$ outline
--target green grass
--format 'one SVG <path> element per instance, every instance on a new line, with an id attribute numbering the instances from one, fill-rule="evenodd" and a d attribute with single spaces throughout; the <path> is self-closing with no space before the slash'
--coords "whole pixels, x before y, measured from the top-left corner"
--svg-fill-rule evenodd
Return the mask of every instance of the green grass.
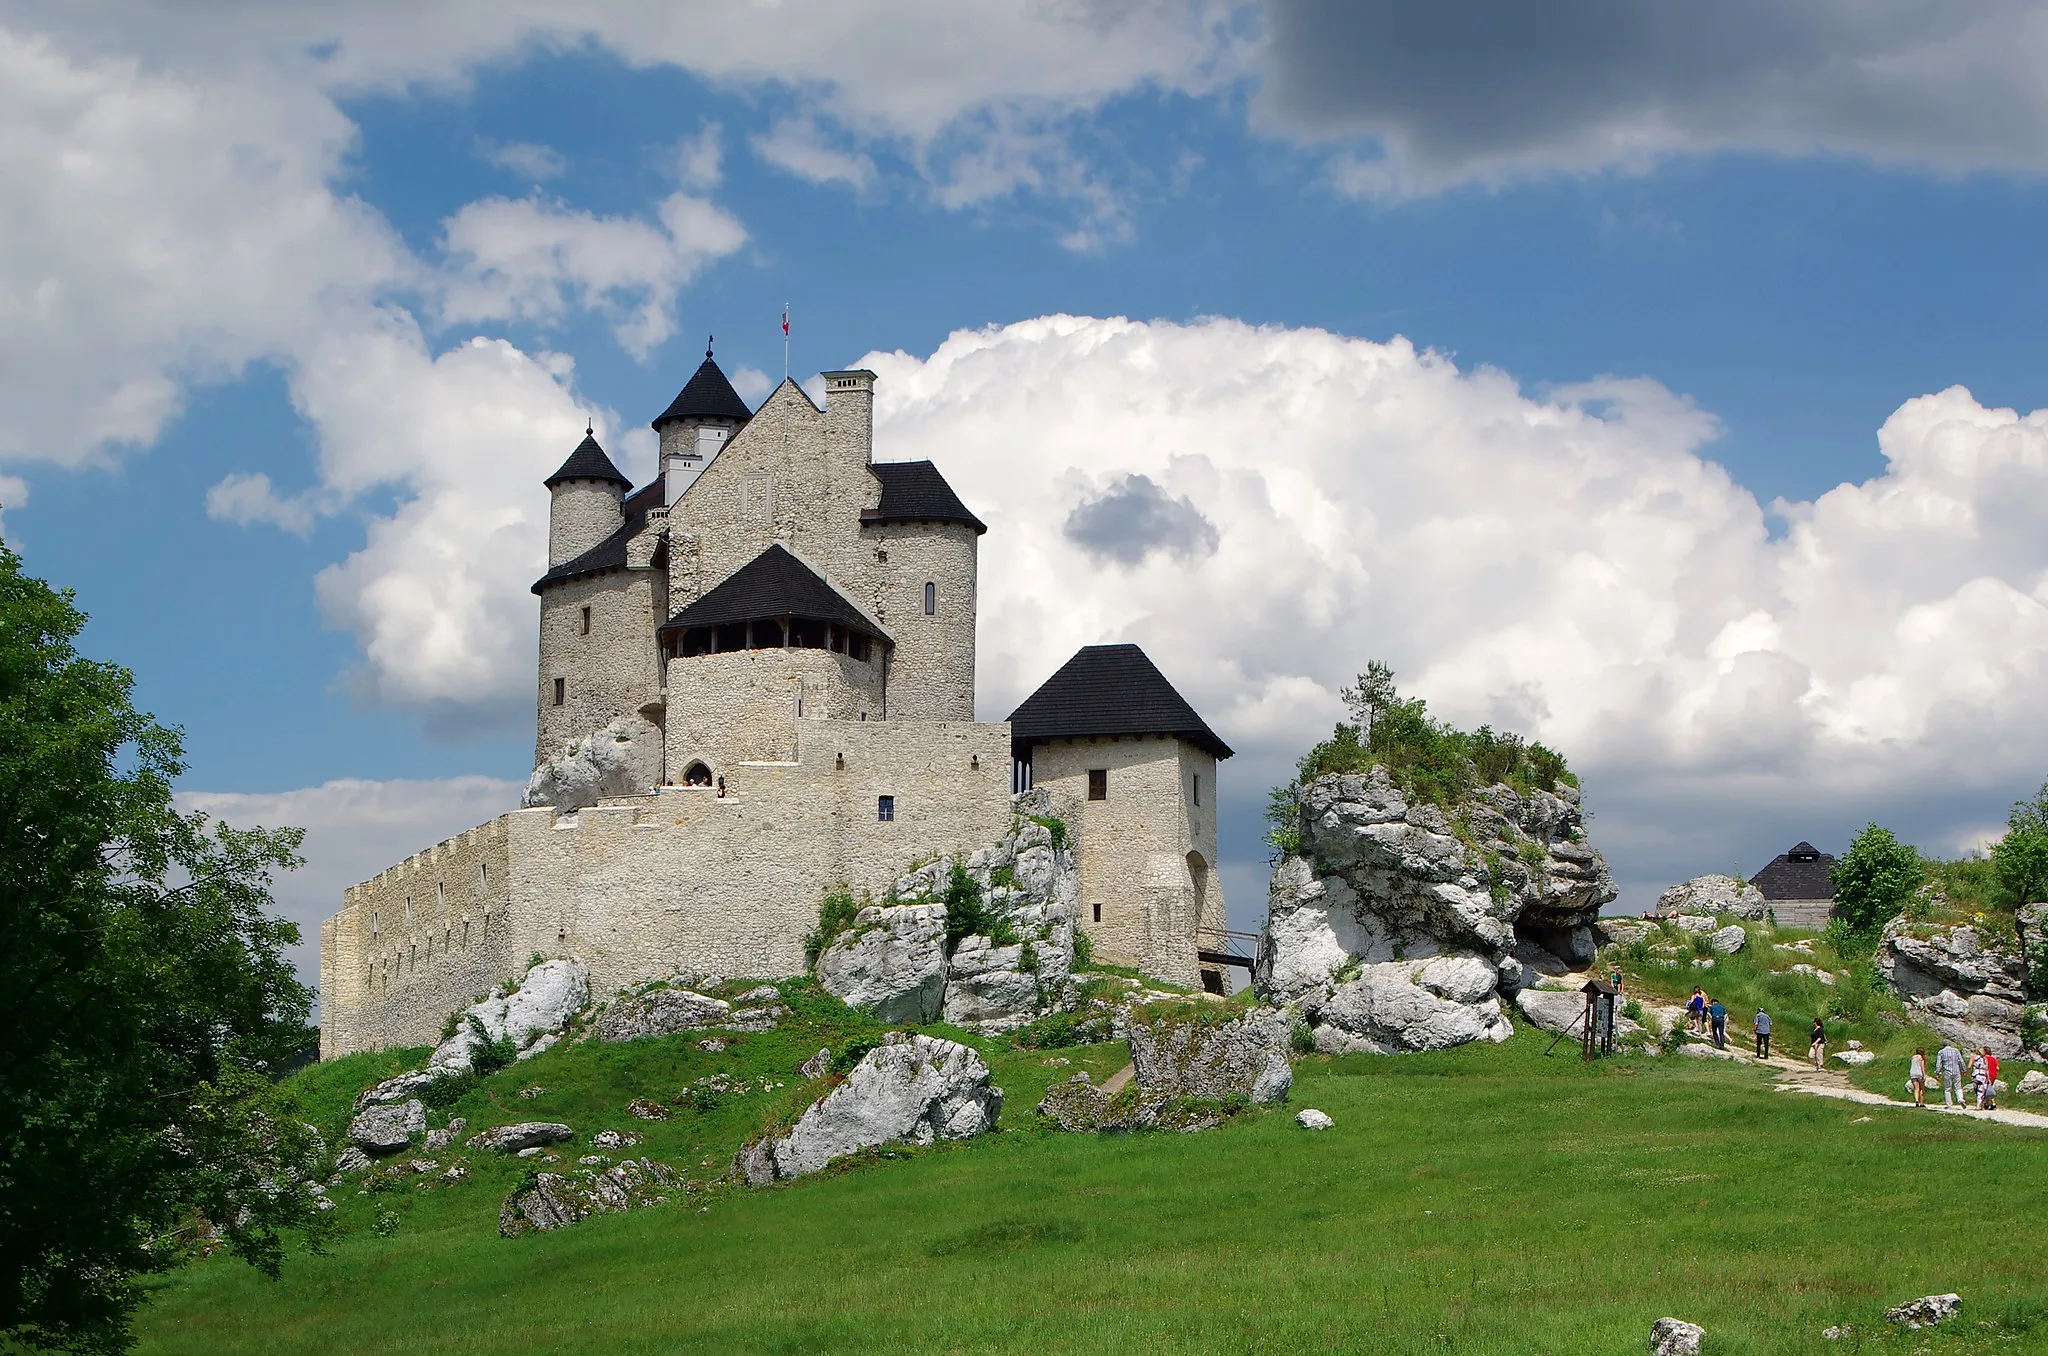
<path id="1" fill-rule="evenodd" d="M 1878 1325 L 1884 1306 L 1930 1291 L 1960 1290 L 1969 1323 L 1913 1341 L 1873 1332 L 1864 1349 L 1953 1353 L 2048 1349 L 2048 1307 L 2039 1302 L 2036 1182 L 2048 1163 L 2048 1134 L 1774 1093 L 1756 1071 L 1668 1058 L 1585 1065 L 1540 1033 L 1434 1056 L 1311 1058 L 1300 1063 L 1293 1103 L 1199 1135 L 1065 1136 L 1036 1128 L 1030 1109 L 1047 1085 L 1083 1067 L 1099 1079 L 1125 1063 L 1120 1043 L 1027 1054 L 982 1041 L 1008 1094 L 1003 1133 L 963 1145 L 894 1152 L 798 1183 L 751 1191 L 710 1184 L 748 1133 L 820 1092 L 790 1072 L 806 1054 L 876 1028 L 802 992 L 797 1022 L 711 1055 L 691 1037 L 557 1049 L 483 1081 L 457 1109 L 472 1125 L 560 1117 L 580 1132 L 571 1157 L 605 1126 L 643 1132 L 648 1153 L 687 1171 L 701 1185 L 689 1200 L 508 1242 L 495 1236 L 498 1204 L 529 1164 L 470 1157 L 476 1175 L 453 1186 L 414 1178 L 369 1195 L 336 1189 L 345 1236 L 322 1256 L 294 1255 L 277 1283 L 223 1257 L 166 1278 L 139 1323 L 142 1352 L 948 1352 L 1025 1351 L 1594 1353 L 1640 1351 L 1652 1319 L 1669 1312 L 1706 1325 L 1716 1354 L 1856 1351 L 1819 1339 L 1828 1324 Z M 633 1096 L 664 1100 L 712 1072 L 787 1084 L 643 1124 L 619 1110 Z M 331 1126 L 361 1083 L 406 1061 L 382 1054 L 316 1067 L 298 1079 L 309 1106 Z M 1315 1136 L 1294 1127 L 1290 1112 L 1307 1104 L 1329 1111 L 1338 1129 Z M 388 1238 L 370 1227 L 384 1213 L 397 1218 Z"/>

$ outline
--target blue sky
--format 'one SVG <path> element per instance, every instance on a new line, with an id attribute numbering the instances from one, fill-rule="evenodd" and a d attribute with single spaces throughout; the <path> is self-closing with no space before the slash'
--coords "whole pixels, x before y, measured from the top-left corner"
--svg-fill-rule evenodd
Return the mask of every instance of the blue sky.
<path id="1" fill-rule="evenodd" d="M 531 768 L 531 598 L 544 475 L 594 410 L 611 447 L 645 474 L 644 434 L 714 334 L 727 371 L 781 376 L 780 308 L 793 305 L 796 376 L 884 355 L 880 456 L 932 456 L 994 526 L 983 569 L 1011 571 L 983 611 L 982 716 L 997 719 L 1081 642 L 1139 638 L 1244 756 L 1224 771 L 1226 881 L 1238 919 L 1255 920 L 1263 890 L 1262 791 L 1337 713 L 1336 687 L 1376 656 L 1450 716 L 1521 724 L 1574 757 L 1629 907 L 1694 871 L 1756 866 L 1798 836 L 1833 847 L 1871 817 L 1940 852 L 1976 841 L 2048 772 L 2039 682 L 2048 642 L 2048 434 L 2042 328 L 2048 115 L 2029 64 L 2048 43 L 2024 7 L 1909 4 L 1867 23 L 1854 6 L 1742 4 L 1669 32 L 1618 5 L 1587 4 L 1498 50 L 1514 9 L 1472 2 L 1442 31 L 1380 4 L 1138 5 L 1111 21 L 1021 4 L 968 13 L 906 0 L 863 9 L 615 6 L 588 13 L 361 7 L 301 18 L 207 3 L 174 27 L 142 7 L 0 4 L 1 237 L 28 242 L 0 264 L 0 391 L 22 418 L 0 447 L 6 540 L 92 612 L 88 649 L 134 667 L 145 704 L 188 731 L 192 791 L 222 813 L 309 821 L 311 867 L 285 894 L 303 918 L 331 911 L 339 886 L 488 813 Z M 1134 475 L 1220 529 L 1220 554 L 1140 542 L 1135 567 L 1061 535 L 1075 508 L 1127 491 Z M 1057 314 L 1136 323 L 1031 328 Z"/>

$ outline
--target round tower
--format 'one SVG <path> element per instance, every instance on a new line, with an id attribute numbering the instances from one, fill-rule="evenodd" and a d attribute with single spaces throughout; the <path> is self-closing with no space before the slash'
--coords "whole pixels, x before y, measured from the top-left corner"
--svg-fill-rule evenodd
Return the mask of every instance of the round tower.
<path id="1" fill-rule="evenodd" d="M 623 525 L 622 497 L 632 487 L 594 438 L 594 429 L 587 428 L 586 437 L 557 471 L 543 482 L 551 492 L 548 562 L 550 569 L 574 558 L 602 542 Z"/>
<path id="2" fill-rule="evenodd" d="M 660 438 L 660 465 L 664 486 L 664 503 L 674 504 L 723 448 L 731 436 L 753 416 L 751 411 L 715 362 L 709 342 L 703 362 L 668 408 L 651 423 Z"/>

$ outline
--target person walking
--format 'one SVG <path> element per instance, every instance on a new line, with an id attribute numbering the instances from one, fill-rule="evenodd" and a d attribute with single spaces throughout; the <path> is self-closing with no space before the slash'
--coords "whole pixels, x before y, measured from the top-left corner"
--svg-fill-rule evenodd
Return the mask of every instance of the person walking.
<path id="1" fill-rule="evenodd" d="M 1707 1003 L 1702 989 L 1697 985 L 1687 1004 L 1688 1023 L 1691 1030 L 1697 1033 L 1703 1032 L 1705 1028 L 1705 1014 Z"/>
<path id="2" fill-rule="evenodd" d="M 1826 1051 L 1826 1038 L 1823 1019 L 1816 1015 L 1810 1034 L 1809 1054 L 1813 1067 L 1817 1070 L 1823 1069 Z"/>
<path id="3" fill-rule="evenodd" d="M 1913 1095 L 1916 1106 L 1925 1107 L 1925 1091 L 1927 1079 L 1927 1069 L 1924 1049 L 1916 1048 L 1911 1058 L 1909 1066 L 1909 1088 Z"/>
<path id="4" fill-rule="evenodd" d="M 1944 1107 L 1959 1107 L 1963 1106 L 1962 1079 L 1964 1071 L 1964 1061 L 1960 1051 L 1952 1041 L 1946 1041 L 1936 1056 L 1936 1071 L 1942 1080 Z"/>
<path id="5" fill-rule="evenodd" d="M 1988 1096 L 1987 1066 L 1984 1054 L 1980 1051 L 1972 1054 L 1969 1063 L 1969 1070 L 1972 1098 L 1977 1110 L 1985 1110 Z"/>
<path id="6" fill-rule="evenodd" d="M 1727 1009 L 1718 999 L 1714 999 L 1707 1010 L 1711 1020 L 1711 1031 L 1713 1044 L 1718 1049 L 1726 1049 L 1726 1027 Z"/>
<path id="7" fill-rule="evenodd" d="M 1772 1019 L 1767 1012 L 1759 1008 L 1753 1022 L 1755 1037 L 1755 1052 L 1758 1058 L 1769 1058 L 1772 1030 Z"/>
<path id="8" fill-rule="evenodd" d="M 1980 1053 L 1985 1065 L 1985 1078 L 1982 1110 L 1996 1110 L 1996 1089 L 1999 1066 L 1999 1062 L 1995 1054 L 1987 1047 L 1982 1047 Z"/>

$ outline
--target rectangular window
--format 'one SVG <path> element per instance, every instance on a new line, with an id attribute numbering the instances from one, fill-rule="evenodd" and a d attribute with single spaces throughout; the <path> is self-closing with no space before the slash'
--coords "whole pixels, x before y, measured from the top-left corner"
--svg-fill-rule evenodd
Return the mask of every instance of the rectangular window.
<path id="1" fill-rule="evenodd" d="M 889 795 L 878 796 L 877 807 L 877 817 L 879 822 L 893 822 L 895 814 L 895 806 L 894 797 Z"/>
<path id="2" fill-rule="evenodd" d="M 586 635 L 590 633 L 591 627 L 591 609 L 588 605 L 580 608 L 580 633 Z"/>
<path id="3" fill-rule="evenodd" d="M 1107 797 L 1107 769 L 1090 769 L 1088 773 L 1088 801 L 1105 801 Z"/>
<path id="4" fill-rule="evenodd" d="M 924 586 L 923 609 L 925 615 L 930 616 L 935 615 L 936 607 L 936 587 L 934 582 L 926 582 Z"/>
<path id="5" fill-rule="evenodd" d="M 563 705 L 565 700 L 565 679 L 557 676 L 553 681 L 552 704 L 558 707 Z"/>
<path id="6" fill-rule="evenodd" d="M 1195 806 L 1201 806 L 1201 791 L 1199 774 L 1192 774 L 1191 778 L 1192 788 L 1192 801 Z"/>
<path id="7" fill-rule="evenodd" d="M 1092 904 L 1092 921 L 1099 924 L 1102 920 L 1102 906 L 1099 899 Z"/>

